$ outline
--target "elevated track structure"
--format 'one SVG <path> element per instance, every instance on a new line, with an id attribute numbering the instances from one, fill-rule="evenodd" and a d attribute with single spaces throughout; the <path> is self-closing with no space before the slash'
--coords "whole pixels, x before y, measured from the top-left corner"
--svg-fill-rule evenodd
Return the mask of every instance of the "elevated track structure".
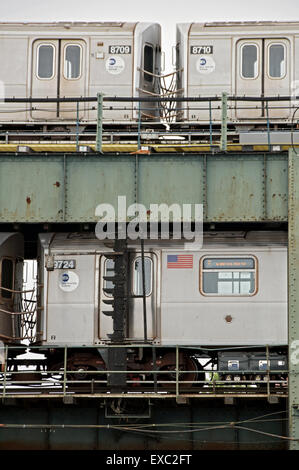
<path id="1" fill-rule="evenodd" d="M 271 370 L 266 371 L 267 380 L 260 384 L 248 381 L 220 384 L 216 375 L 208 383 L 203 376 L 191 390 L 181 380 L 177 350 L 176 367 L 172 374 L 170 391 L 163 390 L 163 382 L 168 382 L 167 373 L 161 379 L 155 370 L 142 390 L 137 390 L 133 380 L 127 393 L 127 405 L 123 401 L 123 395 L 104 392 L 100 384 L 107 381 L 107 371 L 75 380 L 81 372 L 68 371 L 68 347 L 64 348 L 64 361 L 56 376 L 49 378 L 41 360 L 20 360 L 19 369 L 7 360 L 1 373 L 0 396 L 2 403 L 0 410 L 0 447 L 29 448 L 35 445 L 41 448 L 74 448 L 110 448 L 105 439 L 110 439 L 111 449 L 123 433 L 124 419 L 132 420 L 131 433 L 122 438 L 118 448 L 143 448 L 145 438 L 147 448 L 256 448 L 284 448 L 299 449 L 299 366 L 296 353 L 299 342 L 299 146 L 297 142 L 297 108 L 290 97 L 229 97 L 193 98 L 197 102 L 209 101 L 212 116 L 214 103 L 222 109 L 222 125 L 214 130 L 212 117 L 207 127 L 193 126 L 182 127 L 177 123 L 148 123 L 140 118 L 135 129 L 103 125 L 102 108 L 104 102 L 146 102 L 157 98 L 118 98 L 97 96 L 90 98 L 58 98 L 62 102 L 76 103 L 75 112 L 81 104 L 91 102 L 98 106 L 98 121 L 93 129 L 82 129 L 80 121 L 75 119 L 73 130 L 40 128 L 36 130 L 5 128 L 0 134 L 0 222 L 2 231 L 21 231 L 25 238 L 25 258 L 35 259 L 37 234 L 41 232 L 72 231 L 92 231 L 98 221 L 95 210 L 102 201 L 117 206 L 117 196 L 126 196 L 128 204 L 141 203 L 148 207 L 150 203 L 204 204 L 204 229 L 288 229 L 288 299 L 289 363 L 288 380 L 271 380 Z M 243 144 L 241 136 L 227 119 L 227 106 L 252 100 L 265 104 L 290 101 L 293 117 L 291 125 L 280 128 L 268 119 L 263 129 L 248 130 Z M 162 440 L 151 433 L 151 424 L 168 425 L 174 410 L 178 423 L 167 428 Z M 5 98 L 5 104 L 22 102 L 32 106 L 38 103 L 53 102 L 57 99 Z M 180 423 L 188 422 L 189 439 L 182 437 Z M 192 98 L 163 98 L 163 104 L 180 100 L 188 103 Z M 176 429 L 180 444 L 172 442 L 169 431 Z M 139 424 L 150 423 L 148 433 L 142 436 Z M 77 425 L 85 431 L 79 444 Z M 260 424 L 248 432 L 248 421 Z M 165 418 L 157 417 L 161 405 Z M 28 414 L 26 408 L 29 401 L 33 409 Z M 62 429 L 61 415 L 68 424 Z M 10 346 L 5 346 L 4 353 L 7 357 Z M 12 441 L 17 428 L 19 437 Z M 45 430 L 41 438 L 36 433 Z M 106 427 L 117 421 L 119 425 Z M 21 348 L 26 352 L 28 343 Z"/>

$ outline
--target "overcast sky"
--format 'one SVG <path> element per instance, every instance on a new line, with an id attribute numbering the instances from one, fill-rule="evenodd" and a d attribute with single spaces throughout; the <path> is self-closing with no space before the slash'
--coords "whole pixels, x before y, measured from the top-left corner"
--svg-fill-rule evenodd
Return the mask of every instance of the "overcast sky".
<path id="1" fill-rule="evenodd" d="M 102 21 L 151 21 L 160 23 L 162 27 L 162 38 L 163 48 L 169 57 L 171 53 L 170 46 L 175 44 L 175 24 L 181 22 L 230 21 L 263 20 L 299 20 L 299 0 L 207 0 L 203 1 L 195 0 L 82 0 L 0 0 L 1 10 L 1 21 L 61 21 L 65 20 Z"/>

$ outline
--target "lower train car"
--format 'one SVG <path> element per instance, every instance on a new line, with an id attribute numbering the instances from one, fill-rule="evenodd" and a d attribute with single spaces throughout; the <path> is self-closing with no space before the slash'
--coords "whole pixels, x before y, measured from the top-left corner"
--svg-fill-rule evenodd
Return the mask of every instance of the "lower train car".
<path id="1" fill-rule="evenodd" d="M 299 22 L 225 22 L 177 24 L 176 67 L 179 72 L 177 88 L 187 97 L 207 97 L 220 96 L 225 91 L 229 96 L 248 97 L 261 97 L 298 96 L 299 64 L 297 51 L 299 46 Z M 265 124 L 268 118 L 271 123 L 282 124 L 291 123 L 293 114 L 292 101 L 269 102 L 268 109 L 266 103 L 255 101 L 239 102 L 229 102 L 228 119 L 230 123 L 246 124 L 248 128 Z M 212 116 L 213 122 L 221 122 L 221 108 L 217 102 L 211 102 L 212 111 L 210 116 L 209 103 L 191 103 L 178 105 L 179 120 L 192 123 L 199 122 L 208 124 Z M 294 100 L 294 107 L 298 101 Z"/>
<path id="2" fill-rule="evenodd" d="M 161 347 L 160 366 L 175 367 L 175 346 L 186 347 L 183 361 L 193 363 L 192 356 L 197 348 L 204 348 L 221 371 L 245 362 L 265 365 L 265 353 L 260 351 L 266 344 L 276 351 L 272 358 L 278 368 L 278 361 L 286 370 L 287 327 L 287 237 L 285 232 L 211 232 L 205 234 L 203 246 L 175 241 L 145 241 L 143 263 L 139 244 L 128 242 L 128 303 L 124 343 L 131 346 L 130 361 L 132 365 L 140 363 L 139 345 L 150 344 Z M 39 291 L 37 334 L 37 345 L 50 347 L 71 346 L 76 355 L 76 347 L 94 347 L 85 365 L 104 367 L 105 358 L 100 354 L 104 346 L 110 345 L 114 322 L 109 314 L 112 282 L 108 279 L 114 272 L 114 261 L 111 256 L 112 250 L 107 243 L 97 239 L 93 233 L 76 234 L 72 233 L 48 233 L 39 235 Z M 242 346 L 242 352 L 230 351 L 212 355 L 214 348 L 228 348 Z M 151 358 L 146 349 L 141 362 L 143 367 L 150 367 Z M 146 342 L 144 336 L 144 300 L 146 304 L 147 332 Z M 144 287 L 142 279 L 142 264 L 144 268 Z"/>
<path id="3" fill-rule="evenodd" d="M 159 93 L 159 85 L 154 75 L 160 73 L 161 53 L 161 26 L 156 23 L 96 22 L 92 23 L 80 22 L 61 22 L 59 23 L 0 23 L 0 58 L 1 62 L 0 79 L 0 98 L 34 98 L 95 97 L 99 92 L 107 96 L 141 97 Z M 80 103 L 78 111 L 75 103 L 25 103 L 1 104 L 0 125 L 4 126 L 13 125 L 19 127 L 23 124 L 66 125 L 75 123 L 78 119 L 81 125 L 91 123 L 95 124 L 97 119 L 97 103 Z M 105 122 L 118 122 L 127 124 L 138 120 L 138 111 L 134 110 L 131 103 L 105 103 L 104 116 Z M 147 109 L 143 109 L 143 118 L 158 119 L 160 114 L 156 104 L 148 104 Z"/>

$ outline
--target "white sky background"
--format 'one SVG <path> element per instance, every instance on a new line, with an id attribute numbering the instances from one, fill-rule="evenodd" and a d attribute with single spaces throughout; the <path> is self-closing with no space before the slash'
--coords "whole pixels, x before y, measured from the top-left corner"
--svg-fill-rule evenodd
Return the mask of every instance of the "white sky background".
<path id="1" fill-rule="evenodd" d="M 142 21 L 159 22 L 162 27 L 162 47 L 166 54 L 166 68 L 169 72 L 171 66 L 171 46 L 175 44 L 175 27 L 176 23 L 188 22 L 266 20 L 280 21 L 285 20 L 299 21 L 299 0 L 208 0 L 202 1 L 196 0 L 50 0 L 0 0 L 1 11 L 0 22 L 11 21 L 45 21 L 49 22 L 60 21 Z"/>

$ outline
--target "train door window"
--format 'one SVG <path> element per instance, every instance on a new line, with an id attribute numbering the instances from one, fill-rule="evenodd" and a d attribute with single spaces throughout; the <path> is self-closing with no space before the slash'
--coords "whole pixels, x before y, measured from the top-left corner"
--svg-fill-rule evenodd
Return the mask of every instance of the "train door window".
<path id="1" fill-rule="evenodd" d="M 12 293 L 11 291 L 5 289 L 9 289 L 12 290 L 13 288 L 14 269 L 14 265 L 13 260 L 7 258 L 3 258 L 2 260 L 1 267 L 1 297 L 5 299 L 11 299 L 12 297 Z"/>
<path id="2" fill-rule="evenodd" d="M 65 47 L 64 54 L 64 75 L 66 79 L 78 79 L 81 74 L 81 46 L 74 44 L 70 44 Z"/>
<path id="3" fill-rule="evenodd" d="M 269 59 L 268 61 L 269 65 L 269 69 L 268 73 L 271 78 L 282 78 L 285 76 L 286 70 L 285 46 L 282 44 L 271 44 L 269 48 Z"/>
<path id="4" fill-rule="evenodd" d="M 133 295 L 143 295 L 143 289 L 142 266 L 142 257 L 138 257 L 134 260 L 133 279 Z M 144 257 L 145 284 L 145 295 L 147 296 L 151 295 L 152 289 L 152 259 L 148 257 Z"/>
<path id="5" fill-rule="evenodd" d="M 201 283 L 200 290 L 203 295 L 216 295 L 223 296 L 227 295 L 244 296 L 250 296 L 255 294 L 257 289 L 256 280 L 256 261 L 254 257 L 242 258 L 212 258 L 210 257 L 202 259 L 201 264 Z"/>
<path id="6" fill-rule="evenodd" d="M 106 259 L 104 265 L 104 276 L 111 276 L 111 278 L 114 274 L 114 271 L 115 263 L 113 259 Z M 105 279 L 103 285 L 104 289 L 109 289 L 114 287 L 114 283 L 113 282 Z M 105 293 L 105 295 L 109 297 L 113 295 Z"/>
<path id="7" fill-rule="evenodd" d="M 153 81 L 153 76 L 149 74 L 153 74 L 154 70 L 154 50 L 152 45 L 145 45 L 144 48 L 144 80 L 147 82 L 152 83 Z M 148 73 L 145 72 L 150 72 Z"/>
<path id="8" fill-rule="evenodd" d="M 241 74 L 242 78 L 253 79 L 257 78 L 259 72 L 258 69 L 258 49 L 257 45 L 253 44 L 244 44 L 241 49 Z"/>
<path id="9" fill-rule="evenodd" d="M 49 79 L 53 78 L 54 72 L 54 46 L 50 44 L 42 44 L 38 46 L 37 53 L 37 75 L 39 79 Z"/>

